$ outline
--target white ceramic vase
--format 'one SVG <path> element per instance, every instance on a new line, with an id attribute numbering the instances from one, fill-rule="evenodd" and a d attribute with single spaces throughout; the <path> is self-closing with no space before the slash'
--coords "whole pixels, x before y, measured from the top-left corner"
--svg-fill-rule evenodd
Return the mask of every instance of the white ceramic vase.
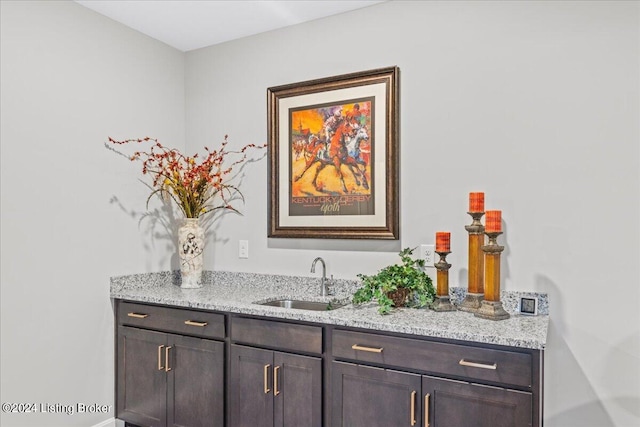
<path id="1" fill-rule="evenodd" d="M 199 218 L 185 218 L 178 230 L 178 252 L 180 264 L 181 278 L 181 288 L 187 289 L 200 288 L 203 286 L 202 280 L 203 262 L 204 238 L 204 230 L 200 225 Z"/>

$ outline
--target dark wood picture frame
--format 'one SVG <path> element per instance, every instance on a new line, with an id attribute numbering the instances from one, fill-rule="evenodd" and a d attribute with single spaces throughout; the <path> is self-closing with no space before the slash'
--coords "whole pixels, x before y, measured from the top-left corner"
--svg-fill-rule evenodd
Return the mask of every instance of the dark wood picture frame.
<path id="1" fill-rule="evenodd" d="M 268 103 L 269 201 L 269 237 L 286 238 L 379 239 L 399 240 L 399 68 L 394 66 L 267 88 Z"/>

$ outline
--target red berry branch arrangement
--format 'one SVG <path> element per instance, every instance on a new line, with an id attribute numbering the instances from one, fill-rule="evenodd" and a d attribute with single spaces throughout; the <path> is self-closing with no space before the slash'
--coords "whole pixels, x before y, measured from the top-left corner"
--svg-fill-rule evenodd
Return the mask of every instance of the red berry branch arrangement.
<path id="1" fill-rule="evenodd" d="M 228 136 L 226 135 L 219 149 L 213 151 L 205 146 L 206 156 L 200 161 L 198 154 L 186 156 L 175 149 L 170 149 L 164 146 L 154 138 L 149 137 L 119 141 L 109 137 L 109 142 L 116 145 L 133 144 L 149 144 L 150 148 L 146 151 L 136 151 L 129 159 L 133 161 L 142 161 L 142 173 L 153 178 L 152 185 L 154 189 L 147 200 L 147 206 L 150 199 L 155 195 L 162 197 L 170 196 L 187 218 L 197 218 L 220 209 L 226 209 L 240 213 L 231 203 L 239 198 L 244 202 L 244 197 L 237 186 L 230 184 L 231 174 L 235 166 L 242 164 L 247 158 L 248 150 L 263 149 L 266 145 L 247 144 L 238 151 L 227 150 Z"/>

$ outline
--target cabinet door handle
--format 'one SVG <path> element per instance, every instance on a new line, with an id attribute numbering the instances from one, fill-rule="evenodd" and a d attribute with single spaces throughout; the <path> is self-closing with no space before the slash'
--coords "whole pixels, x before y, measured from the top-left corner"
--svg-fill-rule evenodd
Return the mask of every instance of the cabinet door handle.
<path id="1" fill-rule="evenodd" d="M 126 315 L 129 317 L 141 319 L 147 318 L 149 316 L 148 314 L 144 314 L 132 312 L 131 312 Z"/>
<path id="2" fill-rule="evenodd" d="M 274 369 L 273 375 L 274 377 L 274 396 L 276 396 L 280 394 L 280 392 L 278 389 L 278 372 L 280 368 L 280 366 L 275 366 Z"/>
<path id="3" fill-rule="evenodd" d="M 269 367 L 272 365 L 268 364 L 266 365 L 264 365 L 264 393 L 267 394 L 270 392 L 270 388 L 268 386 L 268 373 Z"/>
<path id="4" fill-rule="evenodd" d="M 170 358 L 169 354 L 169 350 L 173 348 L 170 346 L 169 346 L 165 348 L 165 372 L 168 372 L 172 370 L 169 365 Z"/>
<path id="5" fill-rule="evenodd" d="M 204 327 L 207 326 L 208 322 L 201 322 L 189 320 L 186 320 L 184 323 L 187 325 L 200 327 Z"/>
<path id="6" fill-rule="evenodd" d="M 160 371 L 164 370 L 164 367 L 162 365 L 162 350 L 164 347 L 164 345 L 159 345 L 158 348 L 158 359 L 157 357 L 158 363 L 158 370 Z"/>
<path id="7" fill-rule="evenodd" d="M 460 365 L 464 366 L 480 368 L 485 369 L 496 370 L 497 368 L 497 363 L 489 364 L 484 364 L 466 361 L 465 359 L 461 359 L 459 362 Z"/>
<path id="8" fill-rule="evenodd" d="M 383 349 L 383 347 L 378 348 L 368 347 L 361 346 L 357 344 L 355 344 L 350 347 L 354 350 L 358 350 L 363 351 L 377 353 L 382 353 Z"/>
<path id="9" fill-rule="evenodd" d="M 425 407 L 425 427 L 429 427 L 429 405 L 430 395 L 428 392 L 425 396 L 425 403 L 424 401 Z"/>
<path id="10" fill-rule="evenodd" d="M 416 391 L 412 391 L 411 394 L 411 400 L 410 404 L 411 410 L 410 418 L 411 422 L 410 426 L 414 426 L 417 422 L 415 418 L 415 411 Z"/>

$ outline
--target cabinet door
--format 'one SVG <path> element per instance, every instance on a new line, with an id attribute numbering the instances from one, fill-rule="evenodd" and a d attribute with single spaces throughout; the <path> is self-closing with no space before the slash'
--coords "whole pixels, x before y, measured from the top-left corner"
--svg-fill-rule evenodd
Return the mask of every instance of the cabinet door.
<path id="1" fill-rule="evenodd" d="M 126 327 L 120 327 L 118 331 L 117 394 L 117 417 L 127 422 L 139 425 L 162 426 L 166 425 L 166 414 L 167 378 L 164 368 L 164 353 L 167 343 L 167 334 Z"/>
<path id="2" fill-rule="evenodd" d="M 169 345 L 168 358 L 166 362 L 169 366 L 168 376 L 167 425 L 173 427 L 224 427 L 224 343 L 203 339 L 173 335 L 169 335 Z"/>
<path id="3" fill-rule="evenodd" d="M 273 351 L 264 350 L 236 345 L 231 345 L 230 383 L 229 387 L 230 421 L 229 426 L 234 427 L 273 427 Z"/>
<path id="4" fill-rule="evenodd" d="M 332 427 L 408 427 L 421 425 L 421 404 L 420 400 L 421 380 L 420 375 L 406 373 L 341 362 L 332 362 Z"/>
<path id="5" fill-rule="evenodd" d="M 532 397 L 531 393 L 486 386 L 464 382 L 441 379 L 425 376 L 423 380 L 423 392 L 422 397 L 428 405 L 425 410 L 425 415 L 428 415 L 430 427 L 523 427 L 532 425 Z"/>
<path id="6" fill-rule="evenodd" d="M 274 406 L 274 427 L 321 427 L 322 423 L 322 366 L 320 358 L 302 356 L 276 352 L 274 356 L 273 386 Z"/>

